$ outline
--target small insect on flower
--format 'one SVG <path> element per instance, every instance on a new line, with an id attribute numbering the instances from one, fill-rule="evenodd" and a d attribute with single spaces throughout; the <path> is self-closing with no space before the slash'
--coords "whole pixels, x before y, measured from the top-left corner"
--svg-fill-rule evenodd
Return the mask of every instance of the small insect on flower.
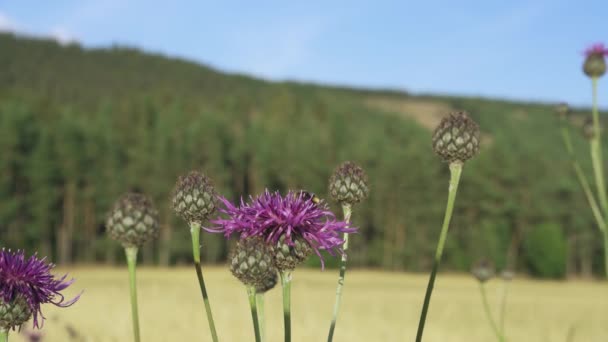
<path id="1" fill-rule="evenodd" d="M 325 250 L 332 254 L 336 252 L 341 254 L 343 241 L 339 234 L 344 232 L 353 233 L 357 231 L 347 223 L 336 219 L 334 215 L 323 201 L 315 201 L 313 196 L 306 192 L 289 192 L 284 198 L 279 192 L 271 193 L 267 190 L 262 194 L 256 197 L 251 197 L 247 204 L 242 198 L 238 207 L 225 198 L 219 197 L 224 208 L 218 208 L 220 212 L 228 216 L 227 218 L 218 218 L 212 221 L 216 228 L 206 228 L 212 232 L 222 232 L 227 237 L 236 233 L 243 239 L 255 236 L 262 237 L 264 241 L 272 247 L 275 253 L 275 263 L 280 272 L 285 269 L 292 269 L 314 251 L 320 257 L 320 251 Z"/>
<path id="2" fill-rule="evenodd" d="M 38 259 L 36 255 L 26 258 L 23 251 L 13 252 L 2 249 L 0 253 L 0 329 L 8 330 L 19 327 L 33 316 L 33 327 L 38 328 L 42 327 L 44 319 L 40 305 L 49 303 L 59 307 L 69 307 L 80 298 L 80 294 L 67 302 L 61 292 L 71 285 L 75 280 L 66 280 L 67 274 L 57 279 L 50 272 L 56 265 L 47 262 L 43 259 Z"/>
<path id="3" fill-rule="evenodd" d="M 594 78 L 598 78 L 604 75 L 606 71 L 606 65 L 605 56 L 608 56 L 608 48 L 604 46 L 604 44 L 599 43 L 591 46 L 585 50 L 584 54 L 586 57 L 583 66 L 583 70 L 585 74 L 589 77 Z"/>

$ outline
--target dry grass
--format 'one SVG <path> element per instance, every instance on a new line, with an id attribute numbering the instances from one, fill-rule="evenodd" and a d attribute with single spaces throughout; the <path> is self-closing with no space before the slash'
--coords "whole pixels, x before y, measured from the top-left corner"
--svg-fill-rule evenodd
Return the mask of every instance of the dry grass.
<path id="1" fill-rule="evenodd" d="M 569 334 L 574 336 L 570 341 L 593 342 L 608 341 L 608 284 L 604 282 L 545 282 L 526 280 L 515 280 L 511 287 L 506 324 L 509 341 L 534 342 L 540 341 L 565 342 Z M 418 275 L 369 271 L 351 271 L 347 275 L 343 304 L 334 341 L 413 341 L 427 279 L 425 274 Z M 71 292 L 84 288 L 85 292 L 80 302 L 68 309 L 45 308 L 48 320 L 45 326 L 46 342 L 63 342 L 68 341 L 65 325 L 70 324 L 83 335 L 82 341 L 131 341 L 131 330 L 126 269 L 108 269 L 78 268 L 70 272 L 78 279 Z M 138 274 L 142 332 L 144 342 L 176 341 L 210 341 L 194 271 L 189 269 L 141 269 Z M 430 342 L 482 342 L 495 341 L 484 316 L 476 282 L 467 276 L 439 274 L 424 340 Z M 299 270 L 295 273 L 292 293 L 294 341 L 326 341 L 337 275 L 335 271 Z M 205 273 L 221 341 L 253 341 L 251 323 L 245 290 L 224 268 L 208 268 Z M 282 341 L 281 293 L 277 288 L 267 295 L 267 323 L 270 341 Z M 489 284 L 489 296 L 496 305 L 502 282 L 497 280 Z M 13 333 L 11 341 L 24 341 L 21 337 Z"/>

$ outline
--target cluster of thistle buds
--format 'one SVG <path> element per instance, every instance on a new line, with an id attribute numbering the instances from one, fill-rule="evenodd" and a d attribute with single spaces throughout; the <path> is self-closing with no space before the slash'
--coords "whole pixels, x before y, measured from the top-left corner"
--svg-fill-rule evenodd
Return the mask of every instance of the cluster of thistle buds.
<path id="1" fill-rule="evenodd" d="M 124 248 L 138 248 L 147 242 L 157 237 L 159 233 L 159 224 L 158 213 L 149 198 L 142 194 L 138 193 L 127 193 L 116 201 L 112 210 L 107 218 L 106 225 L 107 231 L 111 238 L 121 243 Z"/>

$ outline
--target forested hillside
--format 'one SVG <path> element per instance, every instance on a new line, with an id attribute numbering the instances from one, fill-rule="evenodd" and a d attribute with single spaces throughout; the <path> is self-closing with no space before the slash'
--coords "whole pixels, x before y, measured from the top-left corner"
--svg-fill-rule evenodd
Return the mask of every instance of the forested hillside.
<path id="1" fill-rule="evenodd" d="M 483 134 L 481 155 L 466 165 L 443 265 L 448 269 L 467 270 L 479 257 L 491 258 L 500 268 L 509 265 L 538 276 L 588 275 L 603 268 L 599 235 L 565 154 L 552 108 L 546 105 L 448 97 L 419 97 L 397 92 L 371 91 L 290 83 L 271 83 L 244 76 L 226 74 L 198 64 L 121 47 L 87 50 L 76 45 L 61 46 L 51 41 L 20 38 L 0 33 L 0 225 L 1 247 L 34 249 L 60 263 L 81 262 L 115 262 L 123 257 L 121 248 L 105 237 L 103 222 L 112 202 L 124 191 L 141 190 L 153 197 L 162 217 L 161 238 L 143 251 L 145 263 L 175 264 L 190 260 L 189 228 L 173 216 L 168 200 L 176 178 L 191 169 L 201 169 L 214 180 L 219 191 L 229 198 L 258 193 L 265 188 L 281 190 L 305 188 L 325 198 L 328 177 L 337 163 L 351 159 L 367 169 L 372 187 L 370 199 L 355 208 L 354 221 L 361 231 L 352 240 L 350 260 L 358 267 L 377 267 L 396 270 L 424 270 L 429 268 L 445 205 L 449 169 L 431 152 L 431 126 L 445 110 L 466 109 L 480 124 Z M 207 262 L 224 262 L 228 247 L 222 236 L 203 234 L 203 252 Z M 587 146 L 581 135 L 574 134 L 577 149 L 588 166 Z"/>

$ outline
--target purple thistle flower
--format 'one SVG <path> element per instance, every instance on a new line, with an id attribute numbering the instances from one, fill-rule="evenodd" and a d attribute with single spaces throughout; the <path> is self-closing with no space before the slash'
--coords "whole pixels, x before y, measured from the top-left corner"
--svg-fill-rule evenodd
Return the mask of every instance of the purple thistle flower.
<path id="1" fill-rule="evenodd" d="M 50 303 L 59 307 L 67 307 L 72 305 L 80 298 L 80 294 L 67 302 L 64 297 L 60 292 L 65 289 L 73 283 L 74 279 L 66 281 L 67 274 L 57 280 L 50 272 L 56 265 L 48 263 L 44 259 L 38 259 L 37 255 L 33 255 L 27 260 L 23 251 L 18 251 L 15 253 L 3 249 L 0 252 L 0 298 L 6 303 L 10 303 L 15 299 L 19 297 L 24 298 L 29 308 L 33 314 L 33 324 L 35 328 L 39 328 L 43 325 L 44 319 L 41 310 L 41 304 Z M 39 321 L 38 316 L 42 319 Z"/>
<path id="2" fill-rule="evenodd" d="M 217 227 L 205 229 L 212 232 L 223 232 L 227 238 L 235 233 L 239 234 L 241 239 L 256 236 L 263 237 L 268 244 L 276 244 L 283 235 L 287 245 L 294 246 L 294 238 L 301 237 L 306 241 L 319 257 L 321 257 L 320 250 L 325 250 L 334 256 L 334 252 L 342 253 L 343 239 L 338 235 L 345 232 L 350 233 L 356 232 L 356 228 L 349 227 L 348 223 L 337 220 L 325 202 L 316 203 L 310 199 L 310 195 L 304 192 L 290 192 L 283 198 L 279 192 L 270 193 L 267 189 L 263 194 L 254 198 L 250 196 L 250 202 L 246 204 L 242 198 L 238 207 L 223 197 L 219 197 L 220 201 L 225 206 L 218 210 L 229 217 L 225 219 L 219 217 L 211 222 Z"/>
<path id="3" fill-rule="evenodd" d="M 607 47 L 602 43 L 596 43 L 591 46 L 584 51 L 585 56 L 589 57 L 591 55 L 595 55 L 608 56 L 608 47 Z"/>

